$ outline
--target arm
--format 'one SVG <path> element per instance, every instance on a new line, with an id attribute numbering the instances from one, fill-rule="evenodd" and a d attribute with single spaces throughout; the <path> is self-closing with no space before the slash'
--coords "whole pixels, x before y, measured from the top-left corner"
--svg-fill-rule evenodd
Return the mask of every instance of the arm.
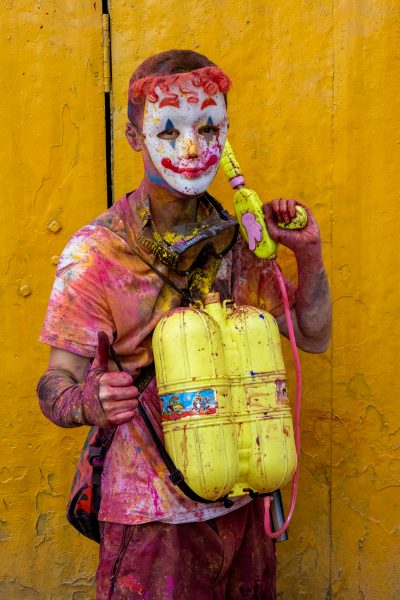
<path id="1" fill-rule="evenodd" d="M 96 425 L 100 427 L 112 427 L 131 420 L 134 416 L 137 405 L 138 389 L 132 385 L 132 376 L 124 372 L 107 372 L 109 351 L 109 340 L 104 332 L 100 332 L 98 338 L 98 345 L 95 357 L 90 369 L 87 371 L 89 359 L 62 349 L 51 348 L 48 369 L 39 381 L 37 390 L 41 409 L 45 416 L 58 425 L 64 427 L 73 427 L 81 425 Z"/>
<path id="2" fill-rule="evenodd" d="M 289 247 L 294 253 L 296 258 L 298 271 L 298 286 L 295 293 L 295 303 L 292 307 L 291 312 L 297 345 L 306 352 L 319 353 L 326 351 L 329 344 L 331 328 L 331 305 L 328 282 L 322 258 L 320 233 L 315 219 L 310 210 L 306 207 L 308 219 L 306 227 L 301 230 L 285 230 L 278 227 L 275 222 L 282 222 L 288 223 L 295 215 L 295 205 L 300 204 L 293 200 L 277 199 L 263 206 L 264 213 L 269 234 L 275 241 Z M 277 320 L 279 328 L 282 334 L 288 337 L 288 333 L 285 316 L 279 316 Z"/>

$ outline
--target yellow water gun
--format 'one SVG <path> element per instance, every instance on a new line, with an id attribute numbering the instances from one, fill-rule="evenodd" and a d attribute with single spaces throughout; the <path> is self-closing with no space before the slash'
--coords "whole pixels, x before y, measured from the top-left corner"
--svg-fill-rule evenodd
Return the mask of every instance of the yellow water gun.
<path id="1" fill-rule="evenodd" d="M 236 191 L 234 195 L 234 206 L 236 215 L 242 235 L 249 246 L 249 249 L 254 252 L 257 257 L 265 259 L 275 259 L 277 251 L 277 243 L 271 239 L 266 228 L 264 214 L 262 210 L 262 203 L 259 197 L 255 191 L 245 187 L 245 180 L 239 164 L 228 140 L 226 140 L 221 162 L 224 172 L 232 187 Z M 299 229 L 304 228 L 307 222 L 307 214 L 305 210 L 302 206 L 296 205 L 296 217 L 288 224 L 278 222 L 278 226 L 285 229 Z"/>

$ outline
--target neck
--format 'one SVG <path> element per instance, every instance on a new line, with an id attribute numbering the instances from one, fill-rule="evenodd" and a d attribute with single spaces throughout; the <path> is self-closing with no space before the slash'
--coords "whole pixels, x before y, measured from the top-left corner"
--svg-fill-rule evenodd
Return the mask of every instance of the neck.
<path id="1" fill-rule="evenodd" d="M 147 195 L 149 199 L 152 219 L 158 231 L 162 234 L 178 224 L 192 222 L 196 219 L 196 213 L 198 196 L 187 196 L 183 194 L 179 195 L 178 192 L 171 193 L 169 190 L 152 183 L 146 177 L 141 183 L 139 190 Z"/>

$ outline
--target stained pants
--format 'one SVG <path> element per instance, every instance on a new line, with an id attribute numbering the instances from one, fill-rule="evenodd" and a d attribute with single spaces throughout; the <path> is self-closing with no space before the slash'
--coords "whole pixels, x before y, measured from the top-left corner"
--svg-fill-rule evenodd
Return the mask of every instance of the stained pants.
<path id="1" fill-rule="evenodd" d="M 102 524 L 102 539 L 100 547 L 100 559 L 97 574 L 97 600 L 272 600 L 276 599 L 275 586 L 276 558 L 274 544 L 266 535 L 263 528 L 263 501 L 259 499 L 231 513 L 208 521 L 175 525 L 157 522 L 131 526 L 108 523 Z"/>

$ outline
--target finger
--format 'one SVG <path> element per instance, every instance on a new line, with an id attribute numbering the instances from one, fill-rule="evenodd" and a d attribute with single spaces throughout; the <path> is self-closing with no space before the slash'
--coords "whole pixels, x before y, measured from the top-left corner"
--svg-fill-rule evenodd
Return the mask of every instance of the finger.
<path id="1" fill-rule="evenodd" d="M 117 426 L 130 421 L 136 416 L 134 411 L 128 411 L 111 417 L 107 419 L 109 424 L 115 426 Z"/>
<path id="2" fill-rule="evenodd" d="M 129 411 L 134 411 L 137 409 L 138 403 L 136 399 L 130 399 L 132 400 L 112 401 L 108 401 L 102 402 L 102 406 L 105 413 L 107 417 L 113 416 Z"/>
<path id="3" fill-rule="evenodd" d="M 266 226 L 269 234 L 274 241 L 279 242 L 282 231 L 277 225 L 276 222 L 278 210 L 277 208 L 279 201 L 274 199 L 271 203 L 267 203 L 263 205 L 263 208 Z"/>
<path id="4" fill-rule="evenodd" d="M 127 387 L 132 385 L 133 380 L 132 375 L 126 372 L 107 372 L 102 375 L 100 381 L 102 386 L 119 387 Z"/>
<path id="5" fill-rule="evenodd" d="M 103 370 L 107 370 L 108 366 L 109 354 L 110 343 L 107 335 L 103 330 L 98 333 L 98 343 L 95 356 L 92 364 L 92 368 L 98 368 Z"/>
<path id="6" fill-rule="evenodd" d="M 113 387 L 104 385 L 99 387 L 99 397 L 102 402 L 107 401 L 115 401 L 117 402 L 127 400 L 136 400 L 138 397 L 138 389 L 132 386 L 126 387 Z"/>
<path id="7" fill-rule="evenodd" d="M 287 223 L 290 218 L 288 213 L 287 210 L 287 200 L 283 198 L 279 199 L 279 208 L 280 218 L 279 220 L 284 222 Z"/>
<path id="8" fill-rule="evenodd" d="M 296 204 L 297 204 L 296 200 L 291 199 L 287 201 L 287 211 L 291 221 L 295 218 L 297 214 L 296 211 Z"/>
<path id="9" fill-rule="evenodd" d="M 270 204 L 272 209 L 272 218 L 277 222 L 284 222 L 285 217 L 286 213 L 286 203 L 287 201 L 283 198 L 280 198 L 272 200 Z"/>
<path id="10" fill-rule="evenodd" d="M 274 199 L 267 205 L 271 207 L 273 216 L 278 219 L 280 215 L 280 199 Z"/>

